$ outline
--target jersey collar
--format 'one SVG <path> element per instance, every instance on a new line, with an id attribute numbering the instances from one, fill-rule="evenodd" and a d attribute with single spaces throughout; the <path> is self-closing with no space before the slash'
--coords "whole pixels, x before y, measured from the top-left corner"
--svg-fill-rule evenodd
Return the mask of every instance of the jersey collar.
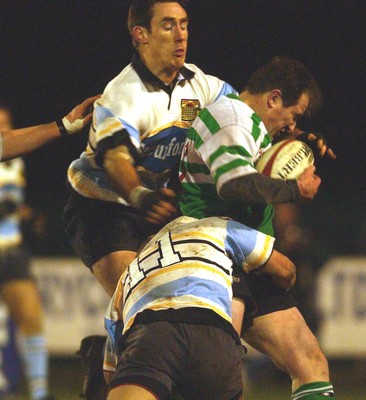
<path id="1" fill-rule="evenodd" d="M 166 84 L 160 80 L 157 76 L 152 73 L 141 60 L 141 58 L 137 55 L 139 54 L 135 54 L 132 59 L 132 65 L 135 70 L 141 79 L 146 82 L 158 87 L 166 91 Z M 192 70 L 188 69 L 185 64 L 180 70 L 178 75 L 175 81 L 187 80 L 192 79 L 195 74 Z"/>

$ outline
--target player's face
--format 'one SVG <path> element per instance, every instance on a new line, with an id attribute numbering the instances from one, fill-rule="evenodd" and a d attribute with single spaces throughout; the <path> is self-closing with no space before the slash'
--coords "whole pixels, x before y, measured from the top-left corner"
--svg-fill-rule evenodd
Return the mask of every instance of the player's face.
<path id="1" fill-rule="evenodd" d="M 278 133 L 285 130 L 290 133 L 294 132 L 296 125 L 299 119 L 303 116 L 307 109 L 309 104 L 309 97 L 307 93 L 303 93 L 296 104 L 286 107 L 283 106 L 282 98 L 280 98 L 276 105 L 272 108 L 271 108 L 266 120 L 265 125 L 270 135 L 273 136 Z"/>
<path id="2" fill-rule="evenodd" d="M 153 8 L 153 16 L 151 22 L 151 30 L 146 32 L 147 36 L 147 42 L 146 51 L 143 55 L 143 60 L 148 67 L 154 74 L 167 83 L 169 83 L 169 77 L 175 77 L 177 72 L 183 65 L 185 61 L 187 49 L 188 31 L 188 18 L 186 12 L 178 3 L 173 2 L 171 3 L 156 3 Z"/>

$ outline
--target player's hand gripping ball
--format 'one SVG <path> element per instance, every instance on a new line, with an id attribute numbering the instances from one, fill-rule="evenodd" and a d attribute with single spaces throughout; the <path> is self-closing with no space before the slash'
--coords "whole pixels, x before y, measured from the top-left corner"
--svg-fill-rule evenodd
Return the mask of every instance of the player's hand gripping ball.
<path id="1" fill-rule="evenodd" d="M 255 168 L 262 174 L 273 178 L 282 179 L 298 179 L 305 169 L 314 164 L 314 155 L 310 147 L 305 143 L 298 140 L 290 139 L 288 140 L 283 140 L 277 143 L 265 152 L 263 154 L 256 163 Z"/>

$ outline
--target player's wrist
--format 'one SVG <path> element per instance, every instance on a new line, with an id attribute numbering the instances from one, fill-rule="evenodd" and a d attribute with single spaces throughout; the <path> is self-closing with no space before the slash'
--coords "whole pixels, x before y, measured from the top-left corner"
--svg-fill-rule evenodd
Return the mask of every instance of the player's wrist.
<path id="1" fill-rule="evenodd" d="M 61 137 L 62 136 L 67 136 L 68 134 L 68 133 L 62 119 L 58 119 L 60 120 L 56 120 L 56 123 Z"/>
<path id="2" fill-rule="evenodd" d="M 148 189 L 142 186 L 138 186 L 133 189 L 129 195 L 128 200 L 129 204 L 133 207 L 142 210 L 145 208 L 144 206 L 146 202 L 146 197 L 148 196 L 150 197 L 153 193 L 155 196 L 156 192 L 150 189 Z"/>
<path id="3" fill-rule="evenodd" d="M 78 133 L 83 127 L 83 120 L 81 119 L 77 119 L 72 122 L 71 122 L 66 118 L 68 117 L 63 117 L 63 118 L 56 121 L 57 126 L 59 130 L 60 135 L 63 136 L 72 135 L 70 134 Z"/>

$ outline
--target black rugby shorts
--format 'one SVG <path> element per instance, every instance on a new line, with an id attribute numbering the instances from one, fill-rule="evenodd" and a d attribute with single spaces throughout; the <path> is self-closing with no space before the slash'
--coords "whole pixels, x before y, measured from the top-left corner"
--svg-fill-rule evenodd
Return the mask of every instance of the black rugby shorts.
<path id="1" fill-rule="evenodd" d="M 71 193 L 64 210 L 64 222 L 65 232 L 75 253 L 83 262 L 87 267 L 91 268 L 95 262 L 104 256 L 113 252 L 120 251 L 137 251 L 142 243 L 151 235 L 157 232 L 161 228 L 150 224 L 145 220 L 143 214 L 134 208 L 111 202 L 91 199 L 81 196 L 74 191 L 70 189 Z"/>
<path id="2" fill-rule="evenodd" d="M 244 324 L 256 317 L 278 311 L 287 309 L 298 306 L 298 303 L 292 295 L 291 292 L 280 288 L 274 284 L 269 276 L 263 275 L 248 274 L 241 270 L 235 268 L 233 272 L 233 297 L 243 298 L 243 293 L 247 292 L 249 287 L 252 302 L 248 310 L 246 305 L 244 320 Z"/>
<path id="3" fill-rule="evenodd" d="M 24 279 L 27 280 L 33 279 L 33 277 L 30 268 L 30 255 L 28 251 L 25 247 L 21 246 L 10 248 L 5 251 L 0 251 L 0 284 L 2 284 L 12 280 Z"/>
<path id="4" fill-rule="evenodd" d="M 184 399 L 195 400 L 209 399 L 214 400 L 232 400 L 241 398 L 242 384 L 241 370 L 244 351 L 242 346 L 236 342 L 232 336 L 221 329 L 213 326 L 160 321 L 146 324 L 137 323 L 131 329 L 126 338 L 122 341 L 123 345 L 116 372 L 110 383 L 111 388 L 124 384 L 134 384 L 144 387 L 156 395 L 159 400 L 167 400 L 171 398 L 172 393 L 179 393 Z"/>

